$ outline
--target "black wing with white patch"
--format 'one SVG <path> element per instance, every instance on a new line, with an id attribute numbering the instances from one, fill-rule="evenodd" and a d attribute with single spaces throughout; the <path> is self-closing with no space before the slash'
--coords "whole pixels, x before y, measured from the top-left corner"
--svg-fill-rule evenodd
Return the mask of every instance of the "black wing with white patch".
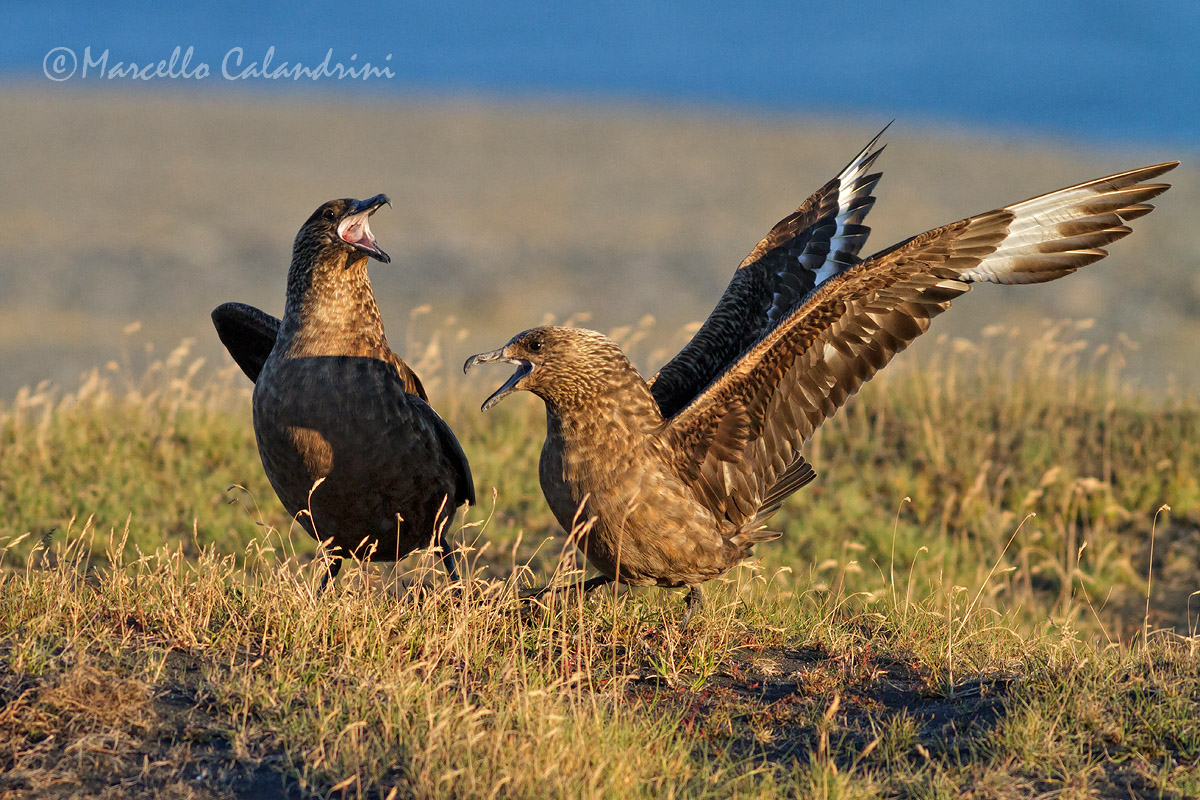
<path id="1" fill-rule="evenodd" d="M 823 282 L 855 265 L 870 230 L 862 222 L 876 199 L 871 194 L 881 175 L 868 172 L 884 148 L 875 148 L 884 131 L 880 132 L 838 176 L 808 198 L 795 212 L 779 222 L 742 261 L 720 301 L 692 340 L 650 380 L 651 390 L 664 417 L 672 417 L 779 322 L 791 310 Z"/>

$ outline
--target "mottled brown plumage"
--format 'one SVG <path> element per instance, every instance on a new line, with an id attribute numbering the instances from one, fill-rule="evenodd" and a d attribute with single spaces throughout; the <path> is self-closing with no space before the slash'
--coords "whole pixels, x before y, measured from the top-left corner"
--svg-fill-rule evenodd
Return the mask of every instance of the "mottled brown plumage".
<path id="1" fill-rule="evenodd" d="M 472 357 L 464 367 L 497 360 L 518 364 L 517 372 L 484 405 L 485 410 L 511 391 L 530 390 L 546 402 L 549 429 L 540 462 L 540 481 L 549 504 L 563 528 L 577 531 L 588 560 L 606 577 L 633 585 L 690 586 L 689 614 L 701 597 L 698 585 L 731 569 L 749 554 L 753 544 L 779 537 L 762 526 L 785 498 L 816 476 L 800 452 L 813 431 L 974 282 L 1031 283 L 1055 279 L 1107 255 L 1103 247 L 1131 232 L 1124 223 L 1153 210 L 1147 202 L 1168 186 L 1146 182 L 1174 168 L 1174 163 L 1145 167 L 1065 189 L 931 230 L 859 263 L 856 255 L 868 231 L 862 224 L 878 175 L 864 175 L 879 153 L 868 147 L 843 173 L 778 225 L 740 266 L 723 298 L 694 339 L 648 383 L 609 338 L 593 331 L 542 326 L 522 333 L 498 350 Z"/>
<path id="2" fill-rule="evenodd" d="M 331 541 L 335 573 L 343 555 L 394 561 L 436 540 L 441 542 L 446 569 L 454 576 L 453 559 L 444 540 L 445 527 L 457 506 L 476 500 L 468 463 L 452 431 L 430 406 L 418 377 L 389 347 L 367 273 L 368 256 L 389 262 L 370 232 L 368 217 L 388 199 L 382 195 L 367 201 L 339 200 L 321 205 L 300 230 L 295 240 L 282 321 L 250 306 L 228 302 L 212 312 L 218 334 L 240 367 L 255 383 L 253 403 L 255 432 L 264 469 L 285 508 L 316 538 Z"/>

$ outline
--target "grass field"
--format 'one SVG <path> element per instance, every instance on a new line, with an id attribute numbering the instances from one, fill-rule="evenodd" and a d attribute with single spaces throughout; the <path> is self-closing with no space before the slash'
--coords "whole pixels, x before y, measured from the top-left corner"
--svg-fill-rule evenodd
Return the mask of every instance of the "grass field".
<path id="1" fill-rule="evenodd" d="M 1061 323 L 1020 331 L 988 328 L 977 342 L 944 337 L 895 363 L 820 432 L 807 453 L 820 475 L 777 516 L 786 535 L 718 585 L 690 630 L 679 632 L 682 593 L 656 589 L 564 596 L 531 613 L 515 600 L 516 587 L 577 570 L 535 485 L 545 417 L 536 399 L 511 400 L 484 416 L 477 405 L 504 376 L 458 375 L 460 329 L 414 322 L 402 347 L 470 456 L 481 503 L 459 518 L 455 539 L 470 569 L 460 591 L 451 591 L 431 556 L 344 570 L 333 590 L 315 600 L 314 545 L 283 513 L 258 465 L 249 416 L 249 383 L 231 367 L 214 372 L 182 345 L 144 370 L 110 363 L 67 392 L 47 386 L 22 391 L 0 412 L 0 797 L 743 797 L 1200 797 L 1200 601 L 1200 414 L 1196 396 L 1141 392 L 1122 375 L 1123 352 L 1084 345 L 1085 323 Z M 643 328 L 614 331 L 641 363 L 655 362 L 685 335 Z"/>
<path id="2" fill-rule="evenodd" d="M 467 337 L 457 355 L 492 349 L 549 312 L 562 317 L 587 310 L 600 331 L 635 323 L 649 313 L 667 330 L 707 317 L 735 267 L 767 231 L 842 168 L 890 118 L 834 119 L 799 112 L 765 116 L 720 109 L 388 96 L 347 98 L 296 94 L 180 92 L 1 83 L 0 138 L 14 156 L 0 163 L 0 398 L 47 378 L 65 386 L 121 349 L 124 326 L 139 321 L 146 336 L 166 346 L 194 336 L 196 355 L 221 356 L 207 313 L 220 302 L 239 300 L 281 314 L 292 239 L 303 220 L 326 199 L 390 194 L 395 205 L 375 216 L 372 229 L 394 262 L 371 269 L 374 288 L 393 339 L 412 308 L 428 305 L 458 317 Z M 898 108 L 878 167 L 883 170 L 865 253 L 873 253 L 929 228 L 1101 175 L 1174 158 L 1184 163 L 1168 177 L 1173 187 L 1104 262 L 1047 291 L 1017 289 L 973 293 L 970 303 L 939 321 L 937 331 L 973 336 L 989 324 L 1034 326 L 1041 317 L 1095 318 L 1089 342 L 1111 345 L 1121 333 L 1141 344 L 1128 368 L 1146 387 L 1165 388 L 1172 379 L 1200 392 L 1194 361 L 1200 334 L 1200 240 L 1192 234 L 1200 197 L 1195 151 L 1132 144 L 1100 150 L 1017 132 L 967 130 L 920 119 Z"/>

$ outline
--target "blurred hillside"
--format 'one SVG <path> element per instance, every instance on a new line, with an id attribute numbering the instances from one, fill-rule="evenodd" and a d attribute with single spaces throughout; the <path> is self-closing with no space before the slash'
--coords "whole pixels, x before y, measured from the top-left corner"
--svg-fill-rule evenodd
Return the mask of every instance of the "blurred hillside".
<path id="1" fill-rule="evenodd" d="M 72 385 L 85 367 L 126 358 L 126 326 L 140 321 L 143 339 L 169 349 L 183 337 L 198 337 L 198 351 L 226 363 L 207 316 L 213 305 L 237 298 L 279 314 L 292 238 L 311 210 L 327 199 L 387 192 L 395 205 L 375 216 L 373 228 L 392 265 L 372 264 L 372 277 L 393 345 L 403 353 L 411 310 L 429 304 L 437 318 L 455 314 L 467 331 L 463 341 L 445 344 L 445 357 L 453 363 L 547 317 L 590 312 L 589 325 L 605 331 L 654 314 L 661 332 L 704 318 L 739 260 L 771 226 L 844 165 L 887 120 L 832 120 L 793 116 L 736 117 L 725 113 L 629 106 L 531 105 L 359 97 L 353 100 L 82 91 L 8 86 L 0 128 L 8 153 L 0 166 L 0 398 L 43 378 Z M 1048 316 L 1095 317 L 1092 340 L 1109 343 L 1125 336 L 1140 344 L 1129 372 L 1150 387 L 1200 385 L 1192 373 L 1200 336 L 1200 240 L 1190 227 L 1200 205 L 1200 186 L 1189 153 L 1162 150 L 1084 151 L 1064 141 L 1034 142 L 1019 137 L 914 128 L 900 118 L 888 133 L 869 252 L 931 227 L 1105 173 L 1172 158 L 1186 162 L 1169 177 L 1174 187 L 1107 260 L 1063 281 L 1044 287 L 985 287 L 962 300 L 934 329 L 971 337 L 995 321 L 1023 324 Z"/>

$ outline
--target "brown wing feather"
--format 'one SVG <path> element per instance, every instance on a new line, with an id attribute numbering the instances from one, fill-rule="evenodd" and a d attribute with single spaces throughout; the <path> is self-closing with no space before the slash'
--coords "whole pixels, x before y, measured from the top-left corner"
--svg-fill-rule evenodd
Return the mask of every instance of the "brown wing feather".
<path id="1" fill-rule="evenodd" d="M 973 282 L 1028 283 L 1052 280 L 1106 256 L 1103 247 L 1131 232 L 1124 222 L 1149 212 L 1148 200 L 1166 190 L 1167 185 L 1141 183 L 1171 170 L 1175 163 L 1147 167 L 1081 184 L 928 231 L 877 255 L 825 283 L 665 426 L 664 432 L 680 454 L 679 471 L 697 482 L 711 507 L 738 525 L 757 524 L 805 480 L 800 448 L 815 429 L 919 334 Z M 729 458 L 730 442 L 720 443 L 726 417 L 734 408 L 745 421 L 744 445 L 735 458 Z"/>
<path id="2" fill-rule="evenodd" d="M 871 193 L 881 175 L 867 173 L 884 148 L 873 149 L 883 134 L 882 130 L 838 176 L 808 198 L 795 212 L 779 222 L 740 264 L 720 301 L 692 340 L 650 380 L 651 390 L 665 418 L 673 415 L 690 401 L 820 283 L 854 265 L 870 230 L 862 222 L 875 200 Z"/>

